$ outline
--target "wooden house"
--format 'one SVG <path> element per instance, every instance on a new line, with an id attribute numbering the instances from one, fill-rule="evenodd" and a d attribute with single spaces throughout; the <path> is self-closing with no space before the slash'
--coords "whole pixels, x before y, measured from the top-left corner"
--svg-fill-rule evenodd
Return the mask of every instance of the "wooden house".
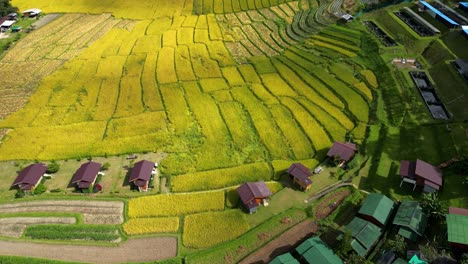
<path id="1" fill-rule="evenodd" d="M 32 191 L 41 181 L 47 169 L 47 167 L 45 164 L 37 163 L 36 164 L 32 164 L 26 167 L 20 172 L 15 180 L 12 185 L 12 187 L 17 187 L 22 190 L 27 191 Z"/>
<path id="2" fill-rule="evenodd" d="M 248 182 L 243 184 L 239 187 L 237 189 L 240 199 L 243 205 L 250 214 L 256 211 L 259 205 L 263 204 L 264 206 L 268 206 L 268 199 L 272 194 L 269 189 L 263 181 L 259 182 Z"/>
<path id="3" fill-rule="evenodd" d="M 310 179 L 311 173 L 309 169 L 302 164 L 300 163 L 293 163 L 287 171 L 291 180 L 301 188 L 301 189 L 306 190 L 310 189 L 312 182 Z"/>

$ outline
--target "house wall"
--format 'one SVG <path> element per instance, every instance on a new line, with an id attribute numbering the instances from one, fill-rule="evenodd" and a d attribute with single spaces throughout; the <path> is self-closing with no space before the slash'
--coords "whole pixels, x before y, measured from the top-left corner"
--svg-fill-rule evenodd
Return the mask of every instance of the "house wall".
<path id="1" fill-rule="evenodd" d="M 381 224 L 378 220 L 371 216 L 358 213 L 357 216 L 372 223 L 381 228 L 385 227 L 383 226 L 385 225 Z"/>

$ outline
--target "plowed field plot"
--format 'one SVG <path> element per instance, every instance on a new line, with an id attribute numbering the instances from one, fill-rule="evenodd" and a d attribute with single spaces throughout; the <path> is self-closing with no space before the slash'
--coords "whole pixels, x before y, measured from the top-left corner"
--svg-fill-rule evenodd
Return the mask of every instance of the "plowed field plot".
<path id="1" fill-rule="evenodd" d="M 157 238 L 150 238 L 130 239 L 116 247 L 85 246 L 52 244 L 44 244 L 25 242 L 20 242 L 0 241 L 0 255 L 9 256 L 25 256 L 49 259 L 95 263 L 114 263 L 137 262 L 144 262 L 160 260 L 176 256 L 177 252 L 177 239 L 172 237 L 159 237 Z M 77 254 L 77 252 L 86 252 L 86 254 Z M 146 250 L 134 250 L 143 248 Z"/>
<path id="2" fill-rule="evenodd" d="M 76 224 L 76 219 L 72 217 L 9 217 L 7 218 L 0 218 L 0 235 L 5 236 L 18 238 L 22 236 L 26 227 L 30 225 L 47 224 Z"/>
<path id="3" fill-rule="evenodd" d="M 111 202 L 95 201 L 91 202 L 83 201 L 35 201 L 33 202 L 29 202 L 9 204 L 4 204 L 0 205 L 0 213 L 18 213 L 41 212 L 71 212 L 83 214 L 85 224 L 121 224 L 123 221 L 123 202 Z"/>

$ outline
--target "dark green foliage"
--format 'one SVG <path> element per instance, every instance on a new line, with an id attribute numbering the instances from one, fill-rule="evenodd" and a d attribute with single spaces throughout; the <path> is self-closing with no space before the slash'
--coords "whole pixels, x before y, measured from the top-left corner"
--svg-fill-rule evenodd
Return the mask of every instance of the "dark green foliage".
<path id="1" fill-rule="evenodd" d="M 25 236 L 36 239 L 63 240 L 81 240 L 104 241 L 112 241 L 121 238 L 117 228 L 115 226 L 107 225 L 37 225 L 35 226 L 29 226 L 25 232 Z"/>
<path id="2" fill-rule="evenodd" d="M 407 245 L 403 237 L 399 235 L 395 235 L 392 239 L 387 239 L 385 242 L 384 249 L 391 251 L 392 251 L 399 257 L 404 258 L 406 257 L 406 253 Z"/>
<path id="3" fill-rule="evenodd" d="M 352 249 L 351 244 L 352 239 L 352 234 L 350 230 L 346 230 L 346 231 L 343 235 L 341 240 L 337 246 L 337 254 L 343 257 L 347 256 L 348 254 Z"/>
<path id="4" fill-rule="evenodd" d="M 44 193 L 45 191 L 46 193 L 47 188 L 43 183 L 39 183 L 41 184 L 38 184 L 35 188 L 33 192 L 34 195 L 39 195 Z"/>
<path id="5" fill-rule="evenodd" d="M 466 156 L 462 158 L 457 162 L 452 165 L 453 170 L 459 175 L 468 175 L 468 156 Z"/>
<path id="6" fill-rule="evenodd" d="M 372 262 L 367 260 L 364 258 L 354 253 L 347 258 L 347 262 L 345 263 L 352 264 L 372 264 Z"/>
<path id="7" fill-rule="evenodd" d="M 15 195 L 15 198 L 21 198 L 25 197 L 25 192 L 23 190 L 19 189 L 18 189 Z"/>
<path id="8" fill-rule="evenodd" d="M 439 198 L 437 194 L 438 193 L 426 193 L 422 195 L 421 205 L 422 207 L 424 212 L 428 215 L 430 221 L 431 220 L 437 222 L 441 220 L 445 217 L 445 213 L 444 209 L 443 209 Z"/>
<path id="9" fill-rule="evenodd" d="M 52 162 L 48 164 L 46 173 L 52 174 L 58 172 L 60 169 L 60 165 L 54 161 L 52 161 Z"/>
<path id="10" fill-rule="evenodd" d="M 6 16 L 7 15 L 11 13 L 16 13 L 18 12 L 18 8 L 11 5 L 10 0 L 0 0 L 0 17 Z"/>
<path id="11" fill-rule="evenodd" d="M 109 169 L 111 165 L 110 164 L 109 162 L 105 162 L 101 167 L 100 171 L 101 169 L 101 171 L 105 171 Z"/>

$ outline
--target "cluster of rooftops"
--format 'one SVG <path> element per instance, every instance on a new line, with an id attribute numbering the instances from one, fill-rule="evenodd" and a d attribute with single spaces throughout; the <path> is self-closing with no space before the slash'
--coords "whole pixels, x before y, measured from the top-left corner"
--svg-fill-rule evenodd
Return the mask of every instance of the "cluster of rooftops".
<path id="1" fill-rule="evenodd" d="M 0 29 L 3 31 L 9 30 L 11 26 L 16 23 L 17 17 L 18 16 L 17 13 L 10 13 L 0 19 Z M 33 9 L 29 9 L 22 12 L 24 18 L 25 17 L 35 17 L 41 14 L 42 11 L 40 9 L 36 8 L 31 8 Z"/>
<path id="2" fill-rule="evenodd" d="M 40 184 L 44 176 L 46 176 L 47 166 L 41 163 L 36 163 L 28 166 L 21 170 L 14 182 L 13 181 L 12 187 L 17 187 L 24 191 L 31 191 L 39 184 Z M 100 176 L 105 174 L 101 172 L 102 164 L 93 161 L 89 161 L 80 166 L 71 179 L 70 183 L 75 185 L 79 190 L 87 189 L 94 185 L 99 174 Z M 129 183 L 131 183 L 141 191 L 147 191 L 149 187 L 149 182 L 151 179 L 152 175 L 156 174 L 157 163 L 145 160 L 140 161 L 135 163 L 131 171 L 129 179 Z"/>
<path id="3" fill-rule="evenodd" d="M 400 203 L 396 203 L 384 195 L 370 192 L 357 214 L 344 229 L 350 231 L 352 236 L 351 247 L 359 256 L 366 257 L 380 240 L 387 228 L 390 228 L 390 223 L 398 229 L 398 234 L 410 241 L 415 241 L 424 234 L 427 224 L 427 217 L 418 202 L 409 200 L 404 200 Z M 278 256 L 271 261 L 270 264 L 320 263 L 323 264 L 341 264 L 344 262 L 318 237 L 312 237 L 303 242 L 291 252 Z M 468 249 L 468 209 L 450 207 L 449 214 L 446 215 L 448 234 L 448 240 L 451 245 L 457 247 L 464 249 Z M 409 263 L 402 259 L 394 257 L 391 261 L 386 263 Z"/>

